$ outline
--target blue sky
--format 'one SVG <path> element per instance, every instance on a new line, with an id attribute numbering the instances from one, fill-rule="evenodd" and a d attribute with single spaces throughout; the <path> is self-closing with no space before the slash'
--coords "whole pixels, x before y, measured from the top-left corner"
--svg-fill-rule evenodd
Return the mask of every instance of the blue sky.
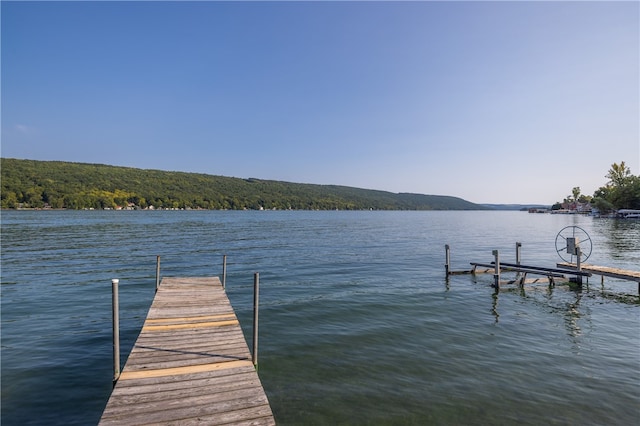
<path id="1" fill-rule="evenodd" d="M 82 162 L 322 184 L 335 184 L 399 192 L 450 195 L 481 203 L 551 203 L 562 200 L 577 185 L 588 195 L 603 184 L 611 163 L 625 161 L 634 175 L 640 174 L 640 7 L 639 2 L 24 2 L 1 2 L 2 157 Z"/>

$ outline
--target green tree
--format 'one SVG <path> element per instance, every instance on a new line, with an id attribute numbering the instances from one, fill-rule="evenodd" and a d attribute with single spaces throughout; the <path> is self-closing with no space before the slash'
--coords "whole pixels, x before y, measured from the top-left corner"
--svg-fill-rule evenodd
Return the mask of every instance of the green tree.
<path id="1" fill-rule="evenodd" d="M 620 209 L 640 209 L 640 176 L 629 176 L 623 185 L 615 188 L 612 199 L 612 203 Z"/>
<path id="2" fill-rule="evenodd" d="M 25 196 L 25 202 L 29 207 L 36 208 L 40 208 L 44 206 L 43 195 L 43 191 L 41 187 L 31 187 L 26 191 Z"/>
<path id="3" fill-rule="evenodd" d="M 12 191 L 5 192 L 2 193 L 2 198 L 1 207 L 4 208 L 9 208 L 13 209 L 18 207 L 18 198 L 16 193 Z"/>
<path id="4" fill-rule="evenodd" d="M 142 209 L 144 209 L 148 207 L 148 204 L 145 198 L 143 197 L 135 196 L 132 200 L 133 203 Z"/>
<path id="5" fill-rule="evenodd" d="M 607 201 L 607 199 L 599 197 L 594 197 L 592 201 L 592 203 L 602 214 L 606 214 L 611 212 L 615 210 L 615 207 L 611 202 Z"/>
<path id="6" fill-rule="evenodd" d="M 640 209 L 640 176 L 634 176 L 624 162 L 612 164 L 611 168 L 605 176 L 608 180 L 607 184 L 594 192 L 594 204 L 603 211 L 628 208 L 633 209 Z"/>
<path id="7" fill-rule="evenodd" d="M 630 169 L 626 166 L 624 160 L 619 164 L 613 163 L 610 169 L 605 177 L 609 179 L 608 185 L 609 184 L 615 187 L 623 186 L 631 175 Z"/>
<path id="8" fill-rule="evenodd" d="M 575 187 L 572 189 L 573 201 L 578 201 L 579 197 L 581 192 L 580 187 Z"/>

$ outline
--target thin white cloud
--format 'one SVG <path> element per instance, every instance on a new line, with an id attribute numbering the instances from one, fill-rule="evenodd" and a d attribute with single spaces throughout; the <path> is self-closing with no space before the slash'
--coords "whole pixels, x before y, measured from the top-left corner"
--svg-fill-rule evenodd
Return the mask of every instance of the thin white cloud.
<path id="1" fill-rule="evenodd" d="M 26 135 L 32 134 L 34 130 L 34 129 L 29 126 L 22 124 L 16 124 L 15 126 L 15 130 L 20 133 Z"/>

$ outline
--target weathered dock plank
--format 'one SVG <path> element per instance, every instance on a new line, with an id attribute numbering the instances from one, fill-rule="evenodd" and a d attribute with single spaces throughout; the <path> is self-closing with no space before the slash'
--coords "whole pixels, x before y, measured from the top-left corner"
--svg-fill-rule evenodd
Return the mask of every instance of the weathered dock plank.
<path id="1" fill-rule="evenodd" d="M 593 265 L 589 264 L 582 264 L 580 269 L 586 272 L 590 272 L 597 275 L 605 276 L 639 282 L 640 284 L 640 271 L 636 271 L 617 268 Z M 575 263 L 558 263 L 557 265 L 560 267 L 572 269 L 578 269 Z"/>
<path id="2" fill-rule="evenodd" d="M 251 355 L 236 316 L 218 278 L 165 278 L 160 285 L 141 331 L 102 415 L 99 425 L 188 424 L 203 424 L 274 425 L 275 421 L 269 403 L 251 359 Z"/>

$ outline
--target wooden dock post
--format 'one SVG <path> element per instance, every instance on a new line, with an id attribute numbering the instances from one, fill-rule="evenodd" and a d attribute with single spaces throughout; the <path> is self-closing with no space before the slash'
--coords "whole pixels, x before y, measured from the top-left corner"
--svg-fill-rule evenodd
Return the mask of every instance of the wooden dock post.
<path id="1" fill-rule="evenodd" d="M 156 291 L 157 293 L 160 283 L 160 257 L 161 256 L 157 255 L 156 270 Z"/>
<path id="2" fill-rule="evenodd" d="M 516 242 L 516 265 L 519 266 L 521 265 L 521 251 L 522 243 L 520 242 Z M 523 273 L 519 271 L 518 270 L 515 280 L 519 283 L 520 287 L 523 287 L 526 279 L 526 273 Z"/>
<path id="3" fill-rule="evenodd" d="M 500 286 L 500 268 L 499 255 L 499 251 L 497 250 L 493 250 L 492 252 L 493 256 L 494 254 L 495 260 L 494 285 L 497 292 L 498 291 Z"/>
<path id="4" fill-rule="evenodd" d="M 257 369 L 258 361 L 258 328 L 259 294 L 259 274 L 257 271 L 254 275 L 254 292 L 253 315 L 253 339 L 252 343 L 253 347 L 252 354 L 252 361 L 255 368 Z"/>
<path id="5" fill-rule="evenodd" d="M 120 375 L 120 352 L 119 329 L 119 300 L 118 289 L 119 279 L 112 279 L 112 315 L 113 337 L 113 380 L 114 386 Z"/>
<path id="6" fill-rule="evenodd" d="M 226 277 L 227 271 L 226 273 L 227 265 L 227 254 L 223 255 L 223 262 L 222 281 L 222 288 L 225 289 L 226 289 Z"/>
<path id="7" fill-rule="evenodd" d="M 448 277 L 450 274 L 450 247 L 447 243 L 445 246 L 445 266 L 446 276 Z"/>

